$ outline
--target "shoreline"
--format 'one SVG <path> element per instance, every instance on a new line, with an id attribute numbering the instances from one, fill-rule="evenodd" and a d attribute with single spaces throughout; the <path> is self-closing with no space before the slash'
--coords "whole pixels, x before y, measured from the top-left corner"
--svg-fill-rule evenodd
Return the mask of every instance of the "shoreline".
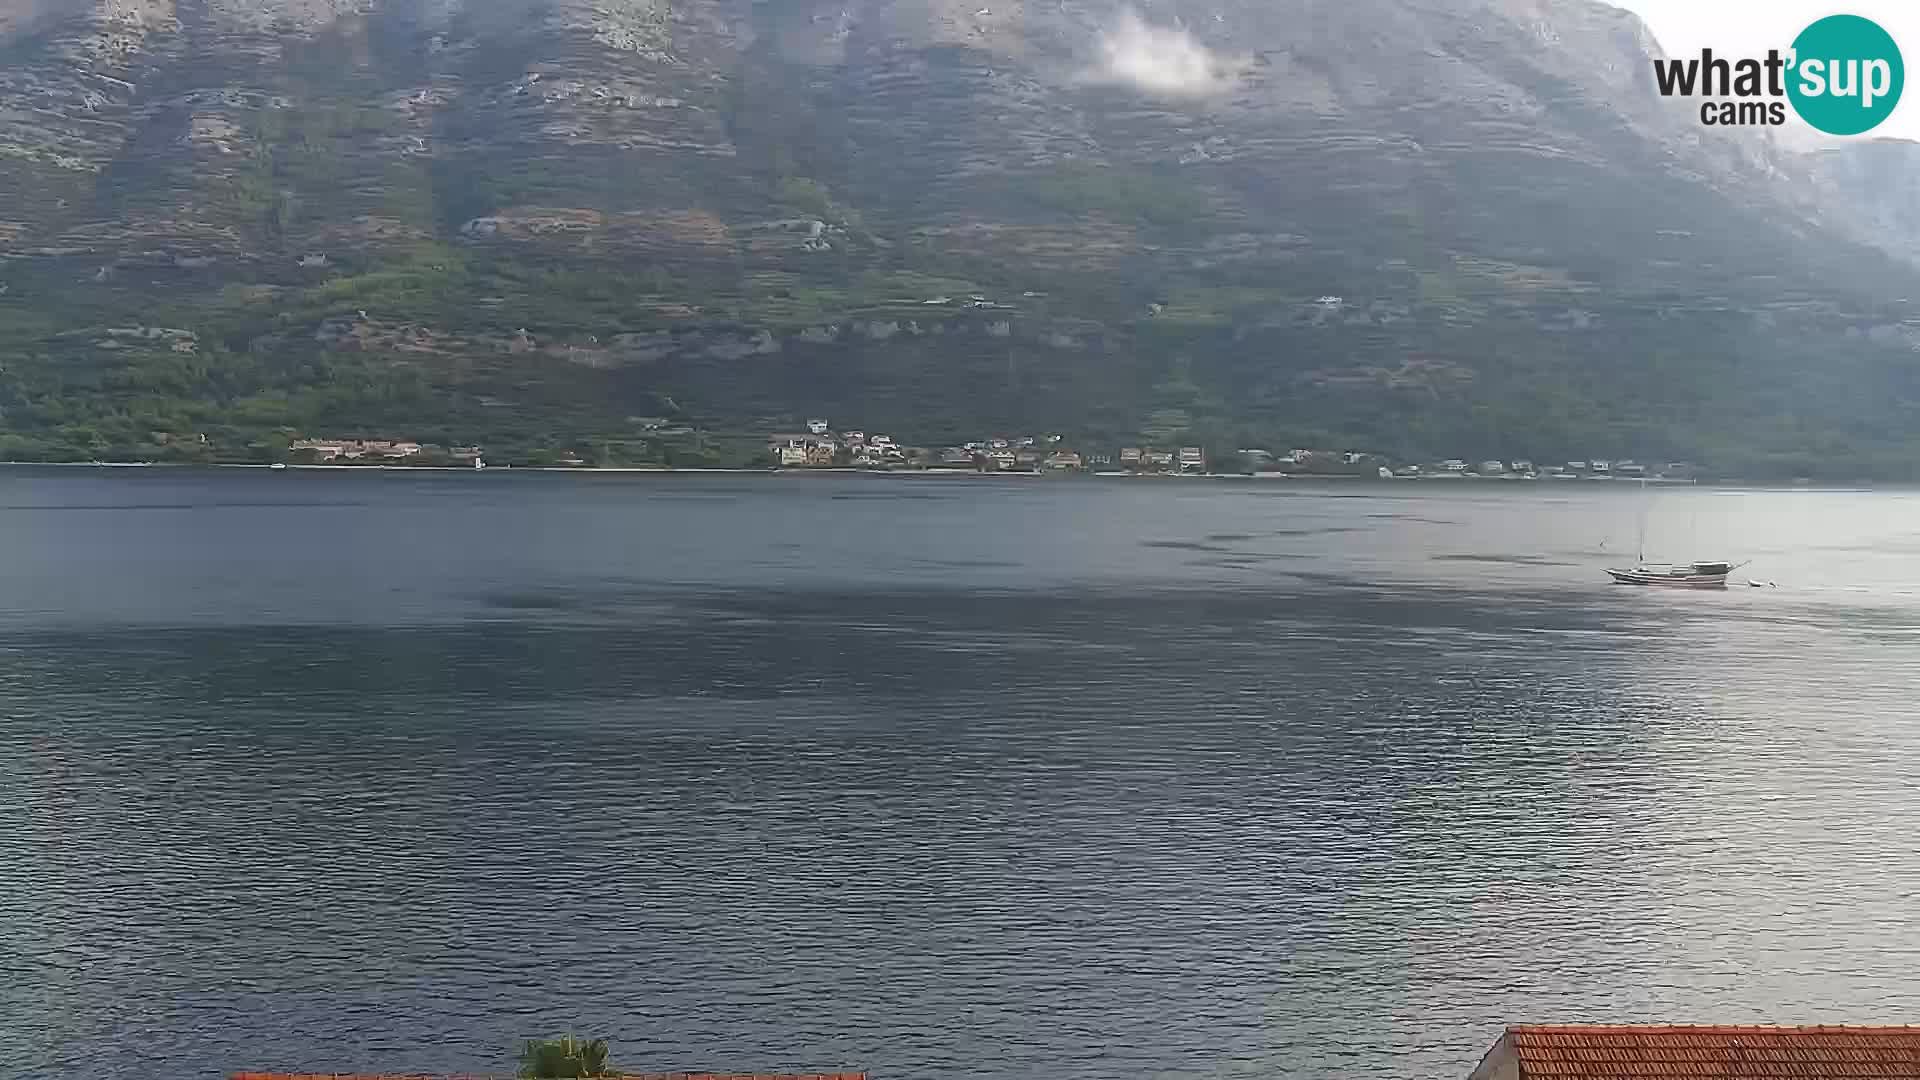
<path id="1" fill-rule="evenodd" d="M 1361 474 L 1264 472 L 1260 473 L 1197 473 L 1163 472 L 1141 473 L 1113 470 L 1004 471 L 942 468 L 910 469 L 864 469 L 845 465 L 807 468 L 630 465 L 612 466 L 488 466 L 482 469 L 449 465 L 289 463 L 227 462 L 122 462 L 110 461 L 60 462 L 0 461 L 0 467 L 35 468 L 67 468 L 250 469 L 276 471 L 421 472 L 483 473 L 526 472 L 582 474 L 607 473 L 703 473 L 804 476 L 815 475 L 864 475 L 897 477 L 1074 478 L 1166 480 L 1218 479 L 1394 482 L 1429 480 L 1523 482 L 1524 477 L 1446 474 L 1385 478 Z M 1647 477 L 1646 484 L 1694 484 L 1698 481 Z M 1636 482 L 1641 478 L 1565 477 L 1556 479 Z M 1549 481 L 1554 477 L 1535 477 L 1534 481 Z"/>
<path id="2" fill-rule="evenodd" d="M 1905 491 L 1920 487 L 1914 483 L 1821 484 L 1724 482 L 1648 477 L 1538 476 L 1534 477 L 1445 474 L 1384 478 L 1359 474 L 1229 473 L 1134 473 L 1118 471 L 1034 472 L 991 472 L 962 469 L 918 469 L 880 470 L 839 467 L 810 468 L 667 466 L 491 466 L 484 468 L 387 464 L 287 464 L 279 470 L 271 463 L 241 462 L 56 462 L 0 461 L 1 468 L 147 469 L 176 470 L 207 469 L 393 474 L 398 473 L 633 475 L 641 474 L 789 476 L 867 476 L 891 478 L 937 478 L 1007 481 L 1025 480 L 1238 481 L 1367 483 L 1400 487 L 1423 481 L 1451 482 L 1477 488 L 1485 484 L 1556 488 L 1577 483 L 1581 488 L 1596 482 L 1614 486 L 1677 486 L 1732 490 L 1805 491 Z"/>

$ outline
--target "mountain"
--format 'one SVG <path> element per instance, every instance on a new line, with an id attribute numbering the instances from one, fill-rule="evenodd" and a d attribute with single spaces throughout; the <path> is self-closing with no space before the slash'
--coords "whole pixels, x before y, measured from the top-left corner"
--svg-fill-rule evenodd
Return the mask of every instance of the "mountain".
<path id="1" fill-rule="evenodd" d="M 1651 39 L 1633 15 L 1586 0 L 1169 0 L 1128 8 L 1087 0 L 0 0 L 0 457 L 260 456 L 295 434 L 412 435 L 525 459 L 587 446 L 616 461 L 745 455 L 763 432 L 815 414 L 929 443 L 999 431 L 1057 430 L 1078 440 L 1355 445 L 1402 455 L 1686 458 L 1753 475 L 1910 476 L 1920 343 L 1911 188 L 1900 183 L 1902 144 L 1807 156 L 1751 134 L 1709 129 L 1652 91 Z M 691 425 L 692 444 L 658 434 Z"/>
<path id="2" fill-rule="evenodd" d="M 1810 196 L 1816 215 L 1829 224 L 1907 261 L 1920 260 L 1920 187 L 1912 179 L 1920 173 L 1920 143 L 1895 139 L 1863 139 L 1822 146 L 1783 161 L 1804 194 Z"/>

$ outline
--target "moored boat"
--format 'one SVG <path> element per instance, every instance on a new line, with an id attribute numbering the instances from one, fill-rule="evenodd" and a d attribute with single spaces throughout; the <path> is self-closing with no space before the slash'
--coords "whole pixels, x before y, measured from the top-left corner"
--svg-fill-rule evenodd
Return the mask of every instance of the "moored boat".
<path id="1" fill-rule="evenodd" d="M 1725 589 L 1728 576 L 1735 566 L 1726 562 L 1705 561 L 1686 564 L 1640 564 L 1630 568 L 1607 568 L 1607 572 L 1617 584 L 1665 587 L 1688 588 Z"/>
<path id="2" fill-rule="evenodd" d="M 1726 589 L 1729 573 L 1747 563 L 1732 564 L 1724 561 L 1697 561 L 1685 564 L 1649 563 L 1645 557 L 1648 505 L 1644 500 L 1639 512 L 1638 531 L 1638 551 L 1636 564 L 1630 568 L 1608 567 L 1606 572 L 1616 584 L 1657 587 L 1701 589 Z M 1646 492 L 1646 480 L 1642 475 L 1641 484 L 1643 500 Z"/>

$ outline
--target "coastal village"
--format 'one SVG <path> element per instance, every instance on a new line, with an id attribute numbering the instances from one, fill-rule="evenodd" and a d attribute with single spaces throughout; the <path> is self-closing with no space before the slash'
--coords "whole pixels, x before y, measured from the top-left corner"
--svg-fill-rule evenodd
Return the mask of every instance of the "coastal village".
<path id="1" fill-rule="evenodd" d="M 321 464 L 344 463 L 381 463 L 408 464 L 426 461 L 447 462 L 459 466 L 482 468 L 484 463 L 479 446 L 444 447 L 407 440 L 341 438 L 323 439 L 295 439 L 289 446 L 290 454 L 305 463 Z"/>
<path id="2" fill-rule="evenodd" d="M 1692 481 L 1698 469 L 1681 461 L 1655 464 L 1597 458 L 1538 464 L 1527 459 L 1473 461 L 1461 457 L 1426 463 L 1395 462 L 1385 455 L 1361 450 L 1297 448 L 1279 452 L 1262 448 L 1240 448 L 1229 454 L 1210 456 L 1202 446 L 1127 446 L 1095 450 L 1073 447 L 1059 434 L 984 437 L 954 445 L 932 448 L 902 444 L 890 435 L 859 430 L 835 431 L 828 420 L 812 419 L 804 432 L 776 433 L 768 439 L 768 458 L 781 469 L 913 469 L 1012 473 L 1059 473 L 1200 475 L 1347 476 L 1387 479 L 1615 479 Z"/>
<path id="3" fill-rule="evenodd" d="M 1310 476 L 1390 479 L 1629 480 L 1692 482 L 1699 469 L 1684 462 L 1649 463 L 1593 458 L 1541 464 L 1524 458 L 1475 460 L 1452 458 L 1423 463 L 1396 462 L 1385 455 L 1361 450 L 1297 448 L 1280 451 L 1249 447 L 1211 456 L 1204 447 L 1135 445 L 1096 449 L 1075 447 L 1061 434 L 985 436 L 954 445 L 931 447 L 906 444 L 885 433 L 835 429 L 826 419 L 811 419 L 802 431 L 767 435 L 762 465 L 780 470 L 932 471 L 1021 474 Z M 328 437 L 294 439 L 289 445 L 290 460 L 298 464 L 432 466 L 479 469 L 487 466 L 481 446 L 442 446 L 405 439 Z M 568 450 L 552 455 L 550 467 L 591 468 L 585 453 Z"/>

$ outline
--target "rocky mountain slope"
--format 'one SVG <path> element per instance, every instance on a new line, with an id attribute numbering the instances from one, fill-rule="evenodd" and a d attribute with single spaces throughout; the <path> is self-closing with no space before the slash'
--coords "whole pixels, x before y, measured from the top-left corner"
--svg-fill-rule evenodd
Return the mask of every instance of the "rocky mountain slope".
<path id="1" fill-rule="evenodd" d="M 1410 454 L 1691 456 L 1757 470 L 1904 472 L 1920 351 L 1913 206 L 1897 195 L 1836 210 L 1833 192 L 1898 185 L 1899 167 L 1853 148 L 1812 159 L 1703 127 L 1652 94 L 1644 29 L 1631 15 L 1588 0 L 1169 0 L 1129 8 L 1075 0 L 0 0 L 0 456 L 246 454 L 299 433 L 411 434 L 526 453 L 592 444 L 633 459 L 669 452 L 640 418 L 670 416 L 722 437 L 817 414 L 930 442 L 990 429 L 1056 428 L 1090 440 L 1339 441 Z"/>

